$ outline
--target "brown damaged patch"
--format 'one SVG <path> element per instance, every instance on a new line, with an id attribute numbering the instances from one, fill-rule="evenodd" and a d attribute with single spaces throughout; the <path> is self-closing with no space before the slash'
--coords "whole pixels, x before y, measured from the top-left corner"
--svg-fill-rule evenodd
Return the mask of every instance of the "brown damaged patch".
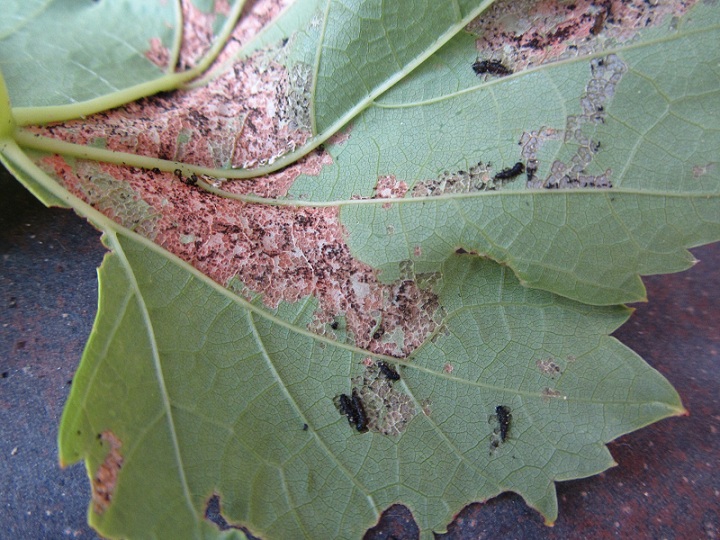
<path id="1" fill-rule="evenodd" d="M 149 42 L 150 46 L 149 50 L 145 52 L 145 57 L 159 67 L 165 69 L 169 68 L 170 56 L 170 52 L 167 48 L 163 46 L 160 38 L 151 38 Z"/>
<path id="2" fill-rule="evenodd" d="M 103 462 L 99 467 L 92 481 L 92 489 L 93 511 L 97 514 L 101 514 L 105 512 L 111 504 L 118 477 L 119 472 L 123 464 L 123 458 L 119 451 L 123 444 L 117 436 L 110 431 L 105 431 L 98 436 L 101 441 L 108 444 L 110 448 Z"/>
<path id="3" fill-rule="evenodd" d="M 297 122 L 297 111 L 289 110 L 285 104 L 295 96 L 303 96 L 307 91 L 308 80 L 297 81 L 276 59 L 281 53 L 277 51 L 260 51 L 248 59 L 236 62 L 226 72 L 203 87 L 158 94 L 85 119 L 32 128 L 32 132 L 78 144 L 99 146 L 112 150 L 213 168 L 252 167 L 268 163 L 304 144 L 309 135 L 308 127 Z"/>
<path id="4" fill-rule="evenodd" d="M 232 7 L 227 0 L 215 0 L 212 10 L 206 13 L 195 6 L 191 0 L 181 0 L 183 34 L 178 61 L 175 67 L 176 71 L 184 71 L 196 66 L 210 50 L 216 37 L 214 32 L 222 23 L 217 22 L 220 17 L 227 18 L 231 13 Z M 224 62 L 236 55 L 240 49 L 285 8 L 288 2 L 275 2 L 258 0 L 247 2 L 235 27 L 215 63 Z M 151 38 L 150 48 L 145 54 L 146 58 L 163 69 L 169 67 L 170 51 L 163 46 L 159 38 Z"/>
<path id="5" fill-rule="evenodd" d="M 617 55 L 611 54 L 606 57 L 593 59 L 590 63 L 592 75 L 580 99 L 581 113 L 568 116 L 564 134 L 564 141 L 577 147 L 569 163 L 558 160 L 554 160 L 550 168 L 550 174 L 543 179 L 536 175 L 539 166 L 538 153 L 545 141 L 559 138 L 559 130 L 548 128 L 523 133 L 519 143 L 522 147 L 521 155 L 527 160 L 527 187 L 532 188 L 562 189 L 569 188 L 612 188 L 613 184 L 611 180 L 612 170 L 608 169 L 600 174 L 590 174 L 586 170 L 601 149 L 601 141 L 591 139 L 583 132 L 583 125 L 602 124 L 606 121 L 608 104 L 614 95 L 617 86 L 627 71 L 627 66 Z"/>
<path id="6" fill-rule="evenodd" d="M 248 0 L 245 5 L 239 19 L 226 44 L 213 65 L 219 65 L 235 57 L 242 48 L 285 9 L 291 4 L 292 0 Z M 227 16 L 230 8 L 226 0 L 215 2 L 215 14 Z"/>
<path id="7" fill-rule="evenodd" d="M 495 169 L 491 163 L 485 163 L 481 161 L 467 170 L 460 170 L 455 172 L 445 171 L 436 179 L 422 181 L 415 184 L 411 192 L 411 197 L 421 197 L 436 196 L 448 194 L 461 194 L 488 191 L 496 191 L 501 189 L 508 183 L 513 182 L 520 173 L 514 174 L 507 174 L 514 168 L 500 169 Z M 523 163 L 517 163 L 518 170 L 524 169 Z"/>
<path id="8" fill-rule="evenodd" d="M 386 176 L 379 176 L 377 182 L 375 189 L 375 198 L 403 198 L 408 189 L 407 183 L 397 180 L 395 176 L 391 175 Z"/>
<path id="9" fill-rule="evenodd" d="M 214 196 L 193 185 L 193 179 L 171 173 L 75 160 L 69 163 L 57 156 L 43 159 L 41 165 L 60 179 L 67 189 L 119 223 L 139 232 L 189 263 L 215 281 L 249 296 L 259 295 L 268 307 L 313 296 L 319 304 L 310 330 L 333 335 L 343 321 L 342 338 L 375 353 L 405 358 L 435 331 L 443 313 L 430 286 L 420 286 L 414 276 L 407 276 L 392 284 L 381 284 L 375 270 L 351 257 L 336 208 L 298 208 L 251 204 Z M 310 81 L 307 66 L 296 64 L 289 72 L 282 64 L 284 42 L 272 50 L 256 52 L 250 59 L 233 63 L 227 71 L 204 88 L 160 94 L 84 120 L 35 128 L 40 133 L 72 142 L 211 167 L 252 166 L 269 162 L 304 143 L 309 133 L 305 128 Z M 269 197 L 282 197 L 300 174 L 316 174 L 333 159 L 320 148 L 293 165 L 271 175 L 243 182 L 225 182 L 221 179 L 202 178 L 231 192 Z M 343 144 L 349 129 L 334 139 L 333 144 Z M 246 9 L 260 9 L 257 2 Z"/>
<path id="10" fill-rule="evenodd" d="M 191 0 L 182 0 L 183 34 L 182 41 L 178 63 L 176 67 L 178 71 L 184 71 L 193 67 L 198 63 L 211 48 L 214 38 L 213 26 L 216 20 L 218 14 L 215 10 L 209 13 L 205 13 L 196 7 Z"/>
<path id="11" fill-rule="evenodd" d="M 540 372 L 549 377 L 553 378 L 560 374 L 561 370 L 560 366 L 556 363 L 552 357 L 541 359 L 536 361 L 536 365 L 540 371 Z"/>
<path id="12" fill-rule="evenodd" d="M 403 198 L 407 192 L 408 188 L 408 184 L 402 181 L 398 181 L 394 175 L 389 175 L 387 176 L 379 176 L 375 188 L 375 198 Z M 383 209 L 389 209 L 391 206 L 390 202 L 382 205 Z"/>
<path id="13" fill-rule="evenodd" d="M 706 175 L 711 172 L 716 168 L 716 164 L 711 162 L 704 165 L 696 165 L 692 167 L 692 174 L 693 178 L 699 178 Z"/>
<path id="14" fill-rule="evenodd" d="M 393 381 L 386 376 L 375 362 L 370 365 L 365 364 L 365 372 L 351 380 L 353 386 L 358 387 L 358 393 L 362 401 L 367 419 L 367 426 L 368 430 L 390 436 L 396 436 L 400 434 L 406 429 L 407 425 L 417 414 L 411 397 L 394 387 Z"/>
<path id="15" fill-rule="evenodd" d="M 107 165 L 88 161 L 79 161 L 72 167 L 61 156 L 51 156 L 43 159 L 40 165 L 43 169 L 61 179 L 69 191 L 118 223 L 152 240 L 155 236 L 157 226 L 161 218 L 162 214 L 142 199 L 140 193 L 134 189 L 133 184 L 123 179 L 121 175 L 113 175 L 113 171 L 107 171 Z M 129 168 L 125 173 L 145 182 L 152 182 L 157 173 L 140 169 Z"/>
<path id="16" fill-rule="evenodd" d="M 196 7 L 191 0 L 182 0 L 183 24 L 183 38 L 177 67 L 177 71 L 184 71 L 197 65 L 212 47 L 219 18 L 227 18 L 231 12 L 231 4 L 226 0 L 215 0 L 212 10 L 206 13 Z M 255 36 L 285 8 L 288 3 L 283 1 L 276 2 L 257 0 L 247 2 L 235 27 L 215 63 L 221 63 L 235 56 L 246 43 Z"/>
<path id="17" fill-rule="evenodd" d="M 552 398 L 568 399 L 567 398 L 567 396 L 563 396 L 560 392 L 551 388 L 545 387 L 542 393 L 543 399 L 547 401 L 548 400 Z"/>
<path id="18" fill-rule="evenodd" d="M 697 0 L 582 0 L 563 2 L 555 0 L 499 0 L 468 26 L 468 30 L 477 35 L 477 48 L 480 59 L 499 62 L 516 72 L 529 67 L 596 52 L 601 49 L 626 42 L 636 37 L 638 30 L 662 24 L 671 17 L 680 17 L 695 4 Z"/>
<path id="19" fill-rule="evenodd" d="M 72 168 L 61 157 L 45 158 L 43 166 L 55 174 L 72 193 L 86 200 L 92 200 L 102 212 L 124 225 L 133 227 L 219 283 L 227 286 L 239 283 L 247 294 L 261 294 L 265 305 L 275 307 L 281 302 L 294 302 L 309 296 L 317 298 L 319 305 L 312 331 L 326 333 L 325 325 L 340 316 L 344 317 L 348 334 L 358 346 L 379 354 L 404 357 L 414 350 L 435 330 L 443 314 L 437 298 L 429 286 L 422 288 L 411 274 L 392 284 L 381 284 L 375 270 L 353 258 L 345 241 L 345 232 L 339 220 L 337 208 L 296 208 L 244 203 L 216 196 L 180 181 L 172 174 L 126 168 L 114 165 L 76 162 Z M 113 205 L 98 204 L 109 197 L 100 194 L 93 199 L 88 196 L 87 185 L 92 186 L 98 177 L 112 178 L 133 203 L 134 207 L 145 205 L 145 215 L 152 219 L 152 227 L 139 227 Z M 298 164 L 270 177 L 255 181 L 264 195 L 280 195 L 300 173 L 318 172 L 330 159 L 328 154 L 315 152 Z M 275 177 L 279 178 L 278 186 L 272 185 Z M 115 196 L 110 198 L 116 205 L 119 199 Z"/>

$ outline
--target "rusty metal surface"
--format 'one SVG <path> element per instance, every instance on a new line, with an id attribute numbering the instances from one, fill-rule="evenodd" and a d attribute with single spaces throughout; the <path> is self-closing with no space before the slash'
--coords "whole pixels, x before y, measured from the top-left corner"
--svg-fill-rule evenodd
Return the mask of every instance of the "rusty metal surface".
<path id="1" fill-rule="evenodd" d="M 720 537 L 720 437 L 720 366 L 720 244 L 692 250 L 702 262 L 683 274 L 645 277 L 650 303 L 639 305 L 631 321 L 614 334 L 668 378 L 678 391 L 691 416 L 669 419 L 625 436 L 609 445 L 618 466 L 598 476 L 559 484 L 560 515 L 553 529 L 543 525 L 542 518 L 514 494 L 504 494 L 487 502 L 465 507 L 440 539 L 644 538 L 711 539 Z M 57 464 L 56 436 L 58 422 L 75 368 L 92 325 L 97 301 L 96 269 L 104 254 L 97 231 L 69 211 L 45 209 L 14 181 L 2 175 L 0 207 L 0 375 L 0 504 L 4 519 L 0 538 L 96 538 L 85 522 L 90 487 L 82 465 L 61 472 Z M 406 509 L 395 505 L 364 538 L 378 540 L 419 538 L 417 527 Z"/>

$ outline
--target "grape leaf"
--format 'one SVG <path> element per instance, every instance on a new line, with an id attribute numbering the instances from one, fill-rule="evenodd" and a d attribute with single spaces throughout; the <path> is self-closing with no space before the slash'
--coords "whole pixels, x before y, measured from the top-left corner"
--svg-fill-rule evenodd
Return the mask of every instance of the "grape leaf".
<path id="1" fill-rule="evenodd" d="M 614 464 L 603 443 L 665 417 L 685 413 L 676 393 L 663 377 L 609 335 L 630 313 L 614 304 L 643 296 L 638 274 L 677 270 L 689 264 L 684 247 L 718 238 L 714 78 L 708 68 L 700 92 L 686 91 L 694 71 L 680 61 L 669 77 L 651 61 L 671 43 L 679 58 L 689 55 L 703 66 L 716 66 L 717 16 L 709 6 L 648 6 L 647 31 L 622 15 L 581 17 L 581 5 L 558 23 L 557 12 L 530 12 L 539 44 L 471 67 L 508 28 L 501 14 L 534 7 L 498 3 L 467 27 L 482 37 L 470 38 L 461 29 L 488 6 L 367 2 L 296 2 L 281 14 L 277 3 L 258 4 L 236 22 L 226 4 L 183 3 L 184 31 L 175 33 L 176 53 L 159 56 L 155 33 L 140 40 L 126 70 L 145 57 L 167 70 L 135 72 L 108 95 L 96 81 L 87 102 L 56 106 L 52 92 L 17 98 L 27 79 L 13 71 L 1 110 L 0 155 L 9 169 L 45 203 L 71 206 L 103 230 L 110 253 L 100 269 L 100 309 L 61 424 L 60 451 L 64 464 L 85 458 L 94 491 L 89 520 L 103 534 L 114 537 L 221 537 L 203 518 L 210 497 L 219 496 L 226 519 L 265 537 L 356 537 L 395 501 L 411 506 L 424 532 L 441 529 L 463 504 L 511 489 L 552 522 L 558 513 L 553 481 L 590 476 Z M 664 161 L 649 179 L 632 170 L 647 168 L 643 144 L 659 146 Z M 520 186 L 511 172 L 516 162 L 535 169 Z M 637 89 L 647 92 L 645 116 L 633 115 Z M 121 102 L 127 106 L 76 121 L 70 118 Z M 280 169 L 302 157 L 297 163 L 265 178 L 232 182 Z M 667 138 L 682 127 L 685 136 L 671 148 Z M 141 95 L 174 88 L 178 90 L 129 103 Z M 703 226 L 691 226 L 688 208 L 696 212 Z M 550 160 L 567 164 L 557 175 Z M 190 81 L 217 58 L 202 79 Z M 540 61 L 527 51 L 546 51 Z"/>
<path id="2" fill-rule="evenodd" d="M 335 161 L 318 175 L 294 183 L 290 196 L 295 200 L 338 204 L 353 254 L 371 266 L 383 269 L 383 279 L 397 279 L 400 261 L 412 259 L 422 271 L 431 271 L 458 247 L 510 266 L 525 284 L 593 304 L 611 304 L 644 300 L 645 292 L 639 276 L 684 270 L 695 262 L 686 248 L 716 240 L 720 234 L 719 189 L 717 162 L 720 145 L 720 74 L 718 70 L 718 10 L 707 9 L 638 37 L 627 43 L 574 56 L 542 68 L 523 69 L 511 76 L 479 83 L 470 66 L 476 52 L 475 39 L 461 34 L 421 68 L 383 96 L 353 122 L 350 140 L 329 150 Z M 517 163 L 533 171 L 500 183 L 492 177 Z M 363 198 L 402 198 L 382 207 Z"/>

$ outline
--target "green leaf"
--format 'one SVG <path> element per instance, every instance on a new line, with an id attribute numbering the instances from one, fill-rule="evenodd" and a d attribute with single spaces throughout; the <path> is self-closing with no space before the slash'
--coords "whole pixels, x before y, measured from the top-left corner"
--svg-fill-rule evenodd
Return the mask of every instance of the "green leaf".
<path id="1" fill-rule="evenodd" d="M 400 261 L 411 259 L 423 271 L 434 271 L 458 247 L 512 267 L 524 284 L 593 304 L 612 304 L 646 299 L 640 276 L 684 270 L 696 262 L 686 248 L 720 239 L 718 155 L 720 114 L 719 11 L 699 6 L 691 17 L 644 34 L 633 41 L 504 78 L 479 81 L 470 68 L 475 54 L 475 39 L 461 35 L 354 121 L 349 140 L 329 149 L 335 161 L 318 176 L 308 177 L 293 184 L 294 201 L 338 204 L 354 256 L 381 270 L 385 280 L 397 279 Z M 517 163 L 528 166 L 533 160 L 538 170 L 532 180 L 524 174 L 490 192 L 484 180 Z M 349 198 L 376 196 L 381 179 L 398 186 L 399 201 L 356 201 Z M 577 181 L 566 189 L 552 190 L 575 163 Z M 577 188 L 581 182 L 596 182 L 611 189 Z M 566 172 L 552 173 L 559 164 Z"/>
<path id="2" fill-rule="evenodd" d="M 415 1 L 342 3 L 328 1 L 323 20 L 319 24 L 320 39 L 315 57 L 315 86 L 314 99 L 316 134 L 330 129 L 334 132 L 349 120 L 358 110 L 406 75 L 432 52 L 450 38 L 491 2 L 485 1 L 460 0 L 446 3 L 429 0 Z"/>
<path id="3" fill-rule="evenodd" d="M 98 2 L 84 1 L 60 2 L 9 0 L 4 5 L 4 15 L 0 24 L 0 65 L 6 78 L 13 82 L 10 94 L 14 107 L 63 105 L 93 99 L 162 76 L 163 70 L 146 58 L 151 38 L 159 38 L 162 46 L 171 48 L 179 27 L 178 3 L 174 2 Z"/>
<path id="4" fill-rule="evenodd" d="M 604 443 L 667 416 L 686 414 L 677 394 L 663 377 L 609 335 L 631 314 L 617 303 L 644 297 L 639 274 L 676 271 L 691 263 L 685 247 L 718 239 L 717 107 L 718 15 L 711 6 L 645 5 L 642 30 L 622 5 L 611 23 L 598 13 L 591 28 L 581 6 L 509 3 L 437 4 L 307 1 L 280 12 L 277 3 L 258 4 L 234 24 L 242 3 L 186 3 L 183 31 L 175 33 L 173 59 L 164 71 L 131 72 L 142 52 L 117 65 L 118 90 L 105 90 L 90 76 L 88 101 L 57 106 L 51 84 L 39 84 L 27 103 L 16 97 L 37 74 L 4 70 L 13 107 L 0 99 L 0 157 L 13 174 L 47 204 L 69 205 L 104 231 L 109 253 L 100 270 L 100 309 L 63 416 L 59 439 L 62 463 L 85 459 L 93 490 L 89 521 L 109 537 L 242 537 L 238 531 L 221 532 L 203 518 L 209 499 L 218 496 L 225 520 L 265 537 L 356 538 L 396 501 L 410 506 L 425 534 L 441 529 L 462 505 L 507 491 L 518 492 L 551 523 L 558 513 L 554 482 L 596 474 L 615 464 Z M 28 30 L 13 29 L 9 42 L 47 27 L 28 7 Z M 160 34 L 150 30 L 136 45 L 139 52 Z M 525 178 L 509 173 L 518 162 L 532 170 Z M 97 25 L 85 28 L 90 40 L 103 39 Z M 83 116 L 142 97 L 116 110 Z M 531 34 L 538 43 L 514 49 Z M 64 89 L 84 87 L 75 75 Z M 60 56 L 53 70 L 72 63 Z"/>
<path id="5" fill-rule="evenodd" d="M 316 306 L 310 299 L 270 311 L 237 298 L 142 240 L 121 233 L 105 237 L 111 252 L 101 267 L 99 316 L 72 389 L 60 432 L 61 461 L 67 464 L 86 457 L 91 476 L 108 458 L 107 431 L 115 437 L 123 460 L 110 505 L 100 513 L 91 511 L 91 523 L 105 535 L 138 538 L 154 534 L 169 538 L 199 534 L 204 505 L 212 493 L 219 493 L 227 519 L 248 525 L 253 533 L 272 539 L 302 536 L 329 538 L 353 537 L 376 521 L 381 510 L 399 500 L 414 510 L 423 529 L 441 529 L 464 502 L 488 498 L 508 489 L 518 492 L 552 521 L 558 513 L 553 481 L 596 474 L 614 464 L 603 443 L 663 417 L 684 413 L 677 394 L 665 380 L 629 350 L 607 335 L 629 315 L 623 308 L 594 308 L 521 287 L 509 273 L 489 262 L 460 255 L 446 262 L 437 292 L 445 311 L 439 333 L 399 369 L 403 379 L 394 384 L 361 362 L 366 353 L 307 332 Z M 366 396 L 392 391 L 406 410 L 390 399 L 380 400 L 377 412 L 365 397 L 367 416 L 404 411 L 396 436 L 356 432 L 336 410 L 332 397 L 349 390 L 351 378 Z M 500 404 L 513 410 L 508 439 L 499 443 L 496 421 L 488 418 Z"/>
<path id="6" fill-rule="evenodd" d="M 0 65 L 10 83 L 10 94 L 19 124 L 45 123 L 90 115 L 157 92 L 174 89 L 205 70 L 227 40 L 244 5 L 244 0 L 232 0 L 211 5 L 204 0 L 179 2 L 141 2 L 129 0 L 114 2 L 29 2 L 9 0 L 7 8 L 10 15 L 0 20 Z"/>

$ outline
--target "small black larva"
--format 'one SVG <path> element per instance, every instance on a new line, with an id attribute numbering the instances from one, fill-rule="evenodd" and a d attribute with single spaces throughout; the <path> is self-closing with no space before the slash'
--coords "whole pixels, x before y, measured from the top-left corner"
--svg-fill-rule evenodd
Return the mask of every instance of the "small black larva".
<path id="1" fill-rule="evenodd" d="M 504 169 L 497 173 L 494 177 L 495 180 L 505 180 L 513 178 L 521 174 L 525 171 L 525 167 L 523 163 L 517 162 L 513 167 Z"/>
<path id="2" fill-rule="evenodd" d="M 495 407 L 495 411 L 499 425 L 499 433 L 501 442 L 505 442 L 509 434 L 510 429 L 512 420 L 512 415 L 509 407 L 503 405 L 499 405 Z"/>
<path id="3" fill-rule="evenodd" d="M 380 371 L 387 379 L 392 381 L 396 381 L 400 379 L 400 375 L 398 373 L 395 368 L 383 361 L 378 361 L 377 365 Z"/>
<path id="4" fill-rule="evenodd" d="M 505 76 L 510 75 L 514 72 L 501 63 L 499 60 L 478 60 L 472 64 L 472 68 L 477 75 L 488 74 L 499 76 Z"/>

